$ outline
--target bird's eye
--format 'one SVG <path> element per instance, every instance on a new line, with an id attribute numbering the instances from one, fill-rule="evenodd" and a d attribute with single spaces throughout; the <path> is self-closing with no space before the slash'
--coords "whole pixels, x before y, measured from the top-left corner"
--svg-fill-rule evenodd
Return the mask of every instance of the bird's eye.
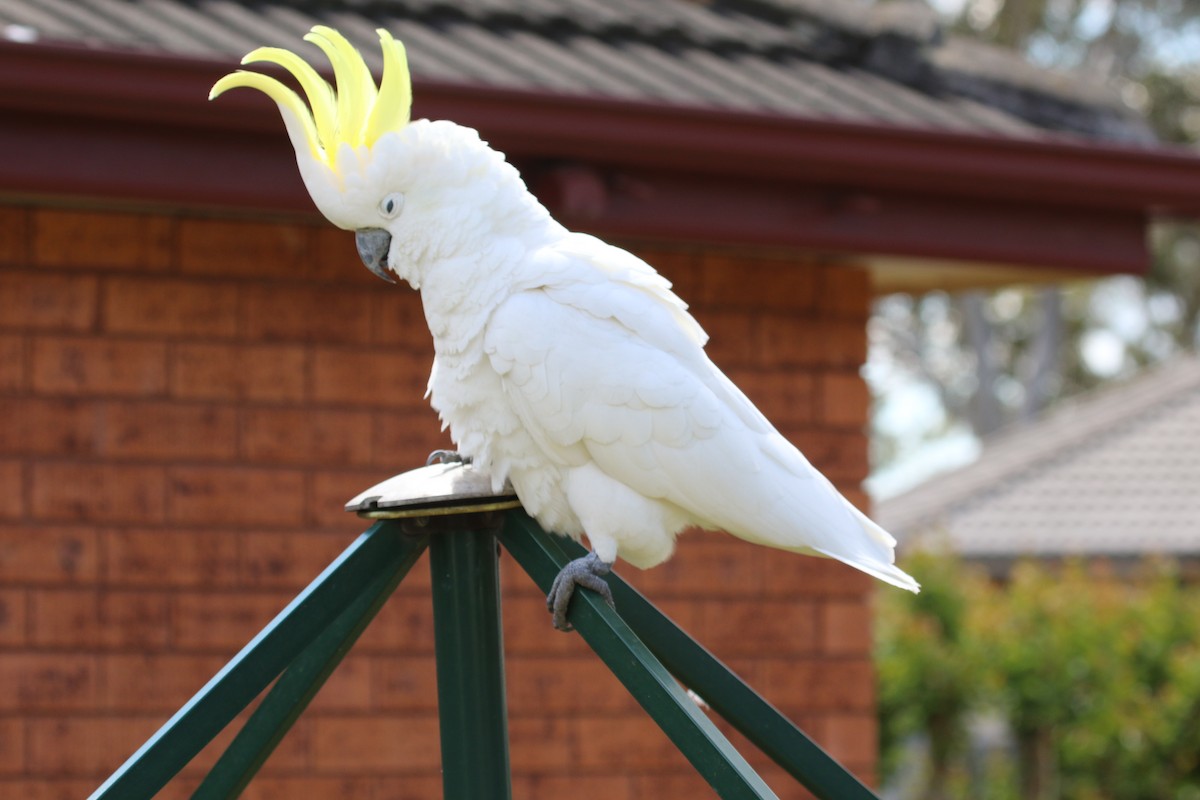
<path id="1" fill-rule="evenodd" d="M 387 219 L 392 219 L 399 215 L 403 208 L 404 204 L 404 194 L 396 192 L 385 196 L 379 205 L 379 211 L 382 216 Z"/>

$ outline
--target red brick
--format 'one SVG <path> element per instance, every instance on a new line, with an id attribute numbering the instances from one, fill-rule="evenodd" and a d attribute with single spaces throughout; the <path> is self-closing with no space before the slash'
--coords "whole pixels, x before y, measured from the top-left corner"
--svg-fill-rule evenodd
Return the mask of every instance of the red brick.
<path id="1" fill-rule="evenodd" d="M 650 570 L 640 571 L 625 565 L 618 565 L 618 571 L 651 598 L 704 596 L 755 597 L 762 595 L 766 560 L 780 557 L 776 551 L 749 544 L 724 533 L 701 531 L 687 531 L 679 537 L 675 555 L 667 562 Z"/>
<path id="2" fill-rule="evenodd" d="M 419 294 L 410 290 L 391 291 L 389 287 L 379 284 L 379 288 L 371 294 L 374 341 L 379 344 L 403 347 L 418 352 L 432 352 L 432 337 L 428 330 Z"/>
<path id="3" fill-rule="evenodd" d="M 504 612 L 503 616 L 505 649 L 510 658 L 528 656 L 550 656 L 580 659 L 595 658 L 594 654 L 580 637 L 563 635 L 552 628 L 546 606 L 544 593 L 539 592 L 515 594 L 507 591 L 503 598 Z M 650 597 L 657 607 L 687 632 L 707 643 L 702 625 L 700 604 L 692 598 L 680 599 Z"/>
<path id="4" fill-rule="evenodd" d="M 701 292 L 702 269 L 701 265 L 704 255 L 702 250 L 686 247 L 667 249 L 648 249 L 639 245 L 627 247 L 671 282 L 673 292 L 686 301 L 691 302 L 699 299 Z"/>
<path id="5" fill-rule="evenodd" d="M 747 367 L 756 364 L 758 360 L 758 346 L 755 316 L 747 312 L 707 311 L 697 314 L 697 318 L 710 337 L 705 349 L 710 359 L 724 370 L 739 367 Z"/>
<path id="6" fill-rule="evenodd" d="M 417 656 L 405 655 L 383 655 L 373 658 L 371 665 L 372 705 L 377 709 L 407 713 L 416 712 L 435 712 L 438 705 L 436 671 L 436 661 L 432 655 Z M 505 678 L 511 686 L 511 674 Z"/>
<path id="7" fill-rule="evenodd" d="M 305 398 L 309 358 L 302 346 L 195 344 L 177 344 L 171 348 L 170 377 L 171 393 L 180 398 L 231 399 L 259 401 L 298 402 Z"/>
<path id="8" fill-rule="evenodd" d="M 114 333 L 165 335 L 189 338 L 234 336 L 238 331 L 238 289 L 232 285 L 194 281 L 113 277 L 107 280 L 103 288 L 104 329 Z"/>
<path id="9" fill-rule="evenodd" d="M 864 597 L 861 602 L 828 600 L 822 604 L 819 614 L 821 646 L 824 652 L 837 656 L 858 656 L 869 657 L 872 647 L 871 612 Z"/>
<path id="10" fill-rule="evenodd" d="M 15 421 L 19 424 L 0 425 L 0 452 L 40 455 L 96 455 L 99 451 L 97 436 L 103 429 L 104 418 L 100 403 L 73 399 L 64 400 L 23 396 L 7 398 L 0 397 L 0 419 Z"/>
<path id="11" fill-rule="evenodd" d="M 794 554 L 780 554 L 775 558 L 768 559 L 766 567 L 765 591 L 772 596 L 802 597 L 844 597 L 857 598 L 867 593 L 873 588 L 875 579 L 855 569 L 834 560 Z"/>
<path id="12" fill-rule="evenodd" d="M 149 395 L 163 393 L 166 383 L 166 347 L 162 343 L 114 339 L 50 338 L 35 338 L 32 347 L 32 386 L 37 392 L 112 395 Z"/>
<path id="13" fill-rule="evenodd" d="M 812 309 L 817 291 L 819 271 L 810 265 L 782 260 L 768 260 L 748 258 L 730 254 L 707 253 L 702 256 L 701 265 L 703 275 L 700 293 L 695 302 L 698 308 L 710 309 L 736 309 L 759 314 L 772 311 L 804 311 Z"/>
<path id="14" fill-rule="evenodd" d="M 36 264 L 51 267 L 75 267 L 87 269 L 120 269 L 165 270 L 170 266 L 174 221 L 167 217 L 105 212 L 41 208 L 33 212 L 33 251 Z"/>
<path id="15" fill-rule="evenodd" d="M 16 775 L 24 772 L 25 764 L 25 741 L 23 724 L 20 718 L 0 718 L 0 775 Z M 24 794 L 12 794 L 4 791 L 10 784 L 4 781 L 0 781 L 0 790 L 4 797 L 23 798 L 29 796 Z"/>
<path id="16" fill-rule="evenodd" d="M 397 473 L 420 466 L 433 450 L 454 448 L 447 431 L 440 431 L 440 424 L 434 412 L 427 407 L 422 409 L 375 411 L 374 416 L 374 432 L 372 446 L 374 464 Z"/>
<path id="17" fill-rule="evenodd" d="M 797 659 L 761 658 L 761 680 L 754 686 L 777 707 L 782 709 L 797 708 L 809 711 L 860 711 L 869 712 L 873 710 L 873 672 L 869 659 Z"/>
<path id="18" fill-rule="evenodd" d="M 108 654 L 100 657 L 104 678 L 98 707 L 105 711 L 171 714 L 185 703 L 211 679 L 225 664 L 226 659 L 219 655 L 181 655 L 170 653 L 136 653 L 132 654 Z"/>
<path id="19" fill-rule="evenodd" d="M 432 353 L 418 355 L 410 352 L 395 350 L 350 350 L 331 348 L 316 348 L 313 360 L 313 384 L 314 398 L 318 403 L 409 409 L 425 406 L 424 395 L 433 358 Z"/>
<path id="20" fill-rule="evenodd" d="M 365 653 L 401 652 L 407 656 L 431 655 L 434 651 L 432 604 L 428 592 L 415 595 L 395 596 L 386 603 L 364 633 L 356 647 Z"/>
<path id="21" fill-rule="evenodd" d="M 701 601 L 703 633 L 699 638 L 719 654 L 755 655 L 768 654 L 804 654 L 813 652 L 817 645 L 817 605 L 809 600 L 784 601 L 780 600 L 758 599 L 751 600 Z"/>
<path id="22" fill-rule="evenodd" d="M 540 598 L 544 599 L 546 593 L 539 587 L 533 581 L 514 559 L 501 548 L 500 554 L 499 565 L 501 588 L 504 597 L 523 595 L 529 597 Z M 621 574 L 623 578 L 628 579 L 627 568 L 621 564 Z"/>
<path id="23" fill-rule="evenodd" d="M 850 267 L 835 266 L 822 268 L 817 307 L 822 315 L 851 317 L 865 322 L 870 314 L 870 306 L 872 298 L 870 273 L 866 269 Z"/>
<path id="24" fill-rule="evenodd" d="M 31 639 L 34 644 L 41 646 L 100 649 L 136 648 L 140 650 L 159 650 L 166 646 L 169 637 L 168 618 L 168 595 L 158 593 L 92 590 L 42 589 L 31 591 Z"/>
<path id="25" fill-rule="evenodd" d="M 565 797 L 603 798 L 607 800 L 632 800 L 635 796 L 633 792 L 633 777 L 622 774 L 586 774 L 575 772 L 567 775 L 527 774 L 513 775 L 513 796 L 528 800 L 560 800 Z M 678 797 L 678 795 L 660 795 L 657 797 Z"/>
<path id="26" fill-rule="evenodd" d="M 309 270 L 309 254 L 312 242 L 311 228 L 303 225 L 237 220 L 191 218 L 179 222 L 179 265 L 182 272 L 200 275 L 223 275 L 247 277 L 274 277 L 294 280 L 305 277 Z"/>
<path id="27" fill-rule="evenodd" d="M 312 702 L 311 709 L 315 715 L 330 712 L 377 712 L 377 707 L 372 702 L 372 683 L 371 678 L 372 666 L 369 656 L 352 650 L 329 677 Z"/>
<path id="28" fill-rule="evenodd" d="M 814 377 L 806 373 L 793 373 L 757 371 L 731 370 L 729 376 L 769 420 L 777 426 L 808 424 L 814 420 L 817 389 Z"/>
<path id="29" fill-rule="evenodd" d="M 303 522 L 306 492 L 303 473 L 296 470 L 258 469 L 235 467 L 172 467 L 167 472 L 167 517 L 173 522 L 188 524 L 272 526 L 291 526 Z"/>
<path id="30" fill-rule="evenodd" d="M 171 618 L 172 645 L 180 650 L 227 653 L 231 654 L 239 650 L 282 611 L 295 595 L 291 592 L 218 594 L 202 592 L 180 592 L 174 596 Z"/>
<path id="31" fill-rule="evenodd" d="M 354 470 L 342 472 L 319 472 L 312 475 L 307 497 L 309 519 L 315 525 L 322 528 L 345 531 L 364 530 L 369 524 L 344 510 L 345 503 L 364 491 L 392 476 L 386 472 L 378 470 Z"/>
<path id="32" fill-rule="evenodd" d="M 870 496 L 861 488 L 861 484 L 855 484 L 851 486 L 842 485 L 838 487 L 841 494 L 853 505 L 864 513 L 870 516 L 872 512 L 872 504 Z"/>
<path id="33" fill-rule="evenodd" d="M 161 522 L 164 516 L 164 475 L 161 467 L 129 466 L 68 462 L 64 463 L 37 463 L 32 468 L 31 513 L 36 519 L 100 522 Z"/>
<path id="34" fill-rule="evenodd" d="M 371 340 L 373 294 L 360 290 L 342 290 L 328 287 L 290 286 L 267 285 L 244 290 L 242 308 L 243 330 L 248 338 L 259 340 L 357 344 L 365 344 Z"/>
<path id="35" fill-rule="evenodd" d="M 27 598 L 24 590 L 12 589 L 0 589 L 0 646 L 18 647 L 26 642 Z"/>
<path id="36" fill-rule="evenodd" d="M 369 465 L 372 460 L 374 421 L 369 411 L 329 411 L 309 409 L 270 409 L 249 409 L 242 414 L 242 450 L 244 457 L 250 461 L 283 464 L 318 464 L 328 467 Z"/>
<path id="37" fill-rule="evenodd" d="M 417 770 L 432 771 L 440 768 L 440 751 L 438 721 L 434 716 L 406 715 L 402 717 L 364 716 L 330 716 L 316 716 L 312 721 L 313 738 L 312 751 L 314 768 L 319 772 L 349 772 L 354 774 L 407 772 Z"/>
<path id="38" fill-rule="evenodd" d="M 72 778 L 43 777 L 34 779 L 26 779 L 0 780 L 0 796 L 8 798 L 21 798 L 21 800 L 77 800 L 82 797 L 88 797 L 97 787 L 99 781 L 93 778 Z M 155 800 L 175 800 L 163 792 Z"/>
<path id="39" fill-rule="evenodd" d="M 855 373 L 839 373 L 824 373 L 819 377 L 821 419 L 830 426 L 858 430 L 863 430 L 867 424 L 870 410 L 870 392 L 864 380 Z"/>
<path id="40" fill-rule="evenodd" d="M 297 777 L 262 775 L 254 778 L 239 797 L 243 800 L 296 800 L 300 798 L 354 798 L 360 800 L 367 798 L 377 798 L 389 800 L 426 800 L 440 795 L 441 783 L 439 777 L 418 778 L 410 775 L 397 780 L 397 792 L 375 793 L 370 778 L 353 776 L 322 777 L 307 775 Z"/>
<path id="41" fill-rule="evenodd" d="M 29 219 L 29 212 L 26 208 L 0 207 L 0 264 L 24 265 L 28 263 L 28 244 L 30 224 Z"/>
<path id="42" fill-rule="evenodd" d="M 867 337 L 866 323 L 855 320 L 849 320 L 801 317 L 793 315 L 765 314 L 757 318 L 753 346 L 758 365 L 768 368 L 781 369 L 809 368 L 820 366 L 856 369 L 866 361 Z"/>
<path id="43" fill-rule="evenodd" d="M 408 602 L 408 596 L 416 596 L 423 599 L 429 596 L 432 585 L 432 579 L 427 551 L 419 556 L 418 560 L 405 575 L 396 590 L 397 595 L 405 598 L 404 602 Z M 358 525 L 363 525 L 368 521 L 362 520 Z M 343 535 L 338 533 L 339 541 L 346 541 L 340 538 Z"/>
<path id="44" fill-rule="evenodd" d="M 530 716 L 562 715 L 573 717 L 590 713 L 636 712 L 639 706 L 624 687 L 596 656 L 589 654 L 579 658 L 556 658 L 529 656 L 513 656 L 506 661 L 506 676 L 510 716 Z"/>
<path id="45" fill-rule="evenodd" d="M 558 717 L 547 716 L 526 718 L 518 717 L 509 720 L 511 766 L 514 773 L 531 772 L 552 772 L 565 773 L 587 768 L 576 757 L 581 748 L 579 733 L 574 721 Z M 611 769 L 615 766 L 611 764 L 607 766 Z"/>
<path id="46" fill-rule="evenodd" d="M 87 655 L 66 654 L 0 653 L 0 711 L 24 713 L 46 711 L 90 710 L 96 706 L 98 697 L 98 671 L 95 658 Z"/>
<path id="47" fill-rule="evenodd" d="M 98 282 L 95 277 L 40 273 L 12 270 L 0 270 L 0 327 L 23 329 L 29 328 L 47 330 L 85 331 L 94 329 L 97 319 L 97 304 Z"/>
<path id="48" fill-rule="evenodd" d="M 59 777 L 84 776 L 102 777 L 114 771 L 147 739 L 156 731 L 163 721 L 159 716 L 122 717 L 67 717 L 35 718 L 27 721 L 28 741 L 28 767 L 32 774 Z"/>
<path id="49" fill-rule="evenodd" d="M 39 525 L 36 529 L 17 526 L 0 526 L 0 583 L 74 583 L 95 579 L 99 570 L 99 546 L 96 532 L 88 528 L 53 528 Z"/>
<path id="50" fill-rule="evenodd" d="M 0 335 L 0 392 L 17 391 L 24 389 L 26 384 L 26 378 L 25 339 L 18 335 Z"/>
<path id="51" fill-rule="evenodd" d="M 210 405 L 160 403 L 111 403 L 106 405 L 101 448 L 102 454 L 118 458 L 173 460 L 227 460 L 235 457 L 237 448 L 237 414 L 234 410 Z"/>
<path id="52" fill-rule="evenodd" d="M 239 555 L 236 536 L 223 531 L 183 531 L 171 529 L 121 529 L 102 532 L 105 557 L 105 586 L 149 586 L 210 587 L 235 585 L 239 577 Z"/>
<path id="53" fill-rule="evenodd" d="M 867 477 L 869 470 L 869 442 L 867 436 L 855 431 L 835 431 L 824 428 L 794 428 L 780 425 L 781 433 L 796 445 L 814 466 L 837 485 L 851 484 L 856 485 Z"/>
<path id="54" fill-rule="evenodd" d="M 877 727 L 874 714 L 869 712 L 839 713 L 830 715 L 824 720 L 822 738 L 818 741 L 834 758 L 844 763 L 872 764 L 876 760 Z"/>
<path id="55" fill-rule="evenodd" d="M 243 583 L 257 587 L 297 589 L 311 582 L 351 543 L 352 537 L 304 534 L 293 531 L 280 532 L 254 531 L 241 534 L 241 579 Z"/>
<path id="56" fill-rule="evenodd" d="M 309 772 L 311 741 L 310 725 L 305 717 L 301 717 L 285 736 L 272 753 L 270 758 L 263 766 L 260 774 L 266 776 Z M 249 711 L 243 711 L 184 767 L 179 777 L 172 781 L 172 786 L 190 786 L 189 790 L 179 795 L 180 800 L 190 797 L 195 788 L 195 781 L 203 778 L 231 743 L 237 730 L 241 729 L 249 717 Z"/>
<path id="57" fill-rule="evenodd" d="M 310 275 L 313 279 L 324 282 L 333 282 L 366 287 L 386 292 L 390 287 L 366 269 L 357 255 L 354 233 L 342 230 L 322 222 L 313 228 L 311 244 L 313 257 Z"/>
<path id="58" fill-rule="evenodd" d="M 21 518 L 26 514 L 25 501 L 25 492 L 24 467 L 19 461 L 0 461 L 0 497 L 0 520 L 16 520 Z M 3 571 L 2 561 L 0 561 L 0 571 Z"/>
<path id="59" fill-rule="evenodd" d="M 645 773 L 639 773 L 631 776 L 636 800 L 659 800 L 663 798 L 688 798 L 692 800 L 708 800 L 717 796 L 705 780 L 694 770 L 687 769 L 667 772 L 658 771 Z"/>
<path id="60" fill-rule="evenodd" d="M 669 770 L 687 767 L 687 762 L 668 737 L 660 730 L 649 716 L 640 712 L 636 715 L 593 717 L 585 716 L 576 718 L 572 724 L 579 746 L 571 762 L 582 769 L 618 769 L 625 772 L 641 770 Z"/>

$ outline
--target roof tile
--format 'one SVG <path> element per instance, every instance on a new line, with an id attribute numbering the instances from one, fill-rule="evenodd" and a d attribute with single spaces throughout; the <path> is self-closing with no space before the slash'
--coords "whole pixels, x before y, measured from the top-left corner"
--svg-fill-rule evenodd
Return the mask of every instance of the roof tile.
<path id="1" fill-rule="evenodd" d="M 1009 558 L 1020 555 L 1131 555 L 1147 552 L 1200 555 L 1200 358 L 1182 358 L 1153 370 L 1123 386 L 1110 388 L 1064 403 L 1035 423 L 990 437 L 977 463 L 933 480 L 905 494 L 876 504 L 876 518 L 903 541 L 930 535 L 946 537 L 949 545 L 966 555 L 978 558 Z"/>
<path id="2" fill-rule="evenodd" d="M 0 23 L 33 27 L 44 40 L 235 59 L 259 44 L 290 46 L 316 22 L 341 28 L 377 69 L 379 60 L 373 29 L 385 26 L 409 45 L 416 78 L 586 95 L 595 94 L 710 107 L 763 110 L 782 115 L 828 117 L 872 123 L 1022 136 L 1036 129 L 1142 142 L 1150 142 L 1147 126 L 1089 82 L 1027 65 L 1011 53 L 952 36 L 929 35 L 930 21 L 902 25 L 908 17 L 873 13 L 869 7 L 830 0 L 656 0 L 343 0 L 78 0 L 0 0 Z"/>

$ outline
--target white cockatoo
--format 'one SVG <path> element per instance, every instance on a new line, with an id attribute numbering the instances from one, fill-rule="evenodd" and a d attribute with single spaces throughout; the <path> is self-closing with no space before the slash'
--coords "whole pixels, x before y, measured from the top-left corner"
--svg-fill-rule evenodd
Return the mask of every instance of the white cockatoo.
<path id="1" fill-rule="evenodd" d="M 528 191 L 517 171 L 474 130 L 446 121 L 410 120 L 411 88 L 403 45 L 380 29 L 384 68 L 378 87 L 359 53 L 336 31 L 319 25 L 303 38 L 321 48 L 333 65 L 336 90 L 297 54 L 277 48 L 255 49 L 242 61 L 280 64 L 293 75 L 308 101 L 272 77 L 240 70 L 216 82 L 211 97 L 238 86 L 259 89 L 279 106 L 306 187 L 317 207 L 334 225 L 356 232 L 357 249 L 366 266 L 385 280 L 403 279 L 419 291 L 436 353 L 427 393 L 460 454 L 490 473 L 497 489 L 508 479 L 527 512 L 548 530 L 578 539 L 586 534 L 593 551 L 565 567 L 547 600 L 557 628 L 567 629 L 566 608 L 576 584 L 607 593 L 604 576 L 618 557 L 644 569 L 670 558 L 678 534 L 689 526 L 722 530 L 748 541 L 788 551 L 835 558 L 896 586 L 917 592 L 919 584 L 894 565 L 894 539 L 849 503 L 710 360 L 704 350 L 706 335 L 664 278 L 638 257 L 594 237 L 565 230 Z"/>

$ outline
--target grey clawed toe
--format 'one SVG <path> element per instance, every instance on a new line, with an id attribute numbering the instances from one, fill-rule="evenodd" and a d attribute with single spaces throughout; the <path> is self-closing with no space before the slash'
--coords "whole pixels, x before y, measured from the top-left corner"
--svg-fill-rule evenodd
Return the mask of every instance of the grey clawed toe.
<path id="1" fill-rule="evenodd" d="M 602 577 L 610 572 L 612 565 L 602 560 L 593 552 L 585 556 L 568 562 L 555 578 L 547 598 L 547 608 L 552 614 L 552 618 L 555 629 L 566 632 L 574 629 L 567 620 L 568 607 L 577 585 L 598 592 L 610 607 L 615 607 L 611 590 L 608 584 Z"/>

